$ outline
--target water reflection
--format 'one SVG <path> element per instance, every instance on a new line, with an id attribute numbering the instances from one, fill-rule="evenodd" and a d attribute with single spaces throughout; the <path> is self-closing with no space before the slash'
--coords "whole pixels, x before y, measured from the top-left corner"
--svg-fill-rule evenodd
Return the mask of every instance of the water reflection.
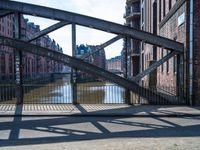
<path id="1" fill-rule="evenodd" d="M 58 80 L 52 83 L 43 85 L 36 84 L 32 85 L 33 84 L 28 84 L 24 85 L 24 103 L 51 103 L 49 104 L 56 103 L 72 103 L 72 87 L 68 79 L 67 81 L 64 77 L 62 80 Z M 124 89 L 116 85 L 110 83 L 104 82 L 89 82 L 91 83 L 87 83 L 77 84 L 77 101 L 78 103 L 87 104 L 91 104 L 98 103 L 96 104 L 107 103 L 124 103 Z M 12 99 L 7 99 L 7 102 L 14 102 L 13 99 L 17 100 L 14 98 Z"/>
<path id="2" fill-rule="evenodd" d="M 93 83 L 89 83 L 79 84 L 78 87 L 78 102 L 83 103 L 124 103 L 124 89 L 120 87 L 113 84 L 112 84 L 105 82 L 91 82 Z"/>

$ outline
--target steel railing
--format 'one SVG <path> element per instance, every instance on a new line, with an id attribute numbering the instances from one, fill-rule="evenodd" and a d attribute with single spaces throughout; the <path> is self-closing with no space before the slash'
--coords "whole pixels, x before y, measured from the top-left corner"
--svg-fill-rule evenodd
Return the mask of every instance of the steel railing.
<path id="1" fill-rule="evenodd" d="M 125 89 L 116 85 L 102 82 L 102 83 L 100 82 L 96 84 L 91 83 L 87 84 L 82 84 L 78 85 L 77 92 L 77 100 L 78 98 L 77 102 L 80 103 L 85 103 L 102 104 L 121 104 L 125 103 Z"/>
<path id="2" fill-rule="evenodd" d="M 185 104 L 185 100 L 181 97 L 176 94 L 176 87 L 150 87 L 152 88 L 147 87 L 150 91 L 155 93 L 159 96 L 152 101 L 149 101 L 148 98 L 144 98 L 130 91 L 130 101 L 126 96 L 126 91 L 125 89 L 114 84 L 109 83 L 105 82 L 94 82 L 92 83 L 85 83 L 77 84 L 77 103 L 84 104 L 123 104 L 129 102 L 129 104 Z M 45 84 L 23 84 L 23 103 L 34 104 L 69 104 L 73 103 L 73 96 L 72 85 L 69 83 L 61 81 L 56 81 L 56 82 Z M 12 84 L 0 84 L 0 103 L 16 103 L 16 85 Z M 151 96 L 151 92 L 145 94 L 147 94 L 149 98 Z M 146 91 L 140 91 L 143 92 L 148 92 Z"/>
<path id="3" fill-rule="evenodd" d="M 152 92 L 158 95 L 158 96 L 153 99 L 154 100 L 149 101 L 148 98 L 144 98 L 140 96 L 137 94 L 131 92 L 131 98 L 130 100 L 131 104 L 151 104 L 168 105 L 180 105 L 186 104 L 186 100 L 182 97 L 176 94 L 177 88 L 175 87 L 166 87 L 164 86 L 160 87 L 144 87 L 150 91 L 147 93 L 146 93 L 150 98 L 151 94 L 150 92 Z M 140 91 L 143 92 L 148 92 L 146 91 Z"/>
<path id="4" fill-rule="evenodd" d="M 16 86 L 13 84 L 0 84 L 0 103 L 16 103 L 16 92 L 15 92 L 16 90 Z"/>

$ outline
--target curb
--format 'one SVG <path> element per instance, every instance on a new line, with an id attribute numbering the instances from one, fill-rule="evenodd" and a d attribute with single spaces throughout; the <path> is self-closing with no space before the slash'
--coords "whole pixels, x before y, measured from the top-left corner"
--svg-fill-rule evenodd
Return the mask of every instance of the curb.
<path id="1" fill-rule="evenodd" d="M 84 113 L 77 113 L 73 114 L 61 113 L 48 113 L 44 114 L 40 113 L 37 114 L 33 113 L 28 114 L 24 113 L 26 114 L 0 114 L 0 117 L 54 117 L 58 116 L 57 117 L 61 116 L 66 117 L 196 117 L 200 116 L 200 113 L 189 114 L 187 113 L 181 113 L 165 114 L 158 114 L 154 113 L 142 114 L 111 114 L 106 114 Z"/>

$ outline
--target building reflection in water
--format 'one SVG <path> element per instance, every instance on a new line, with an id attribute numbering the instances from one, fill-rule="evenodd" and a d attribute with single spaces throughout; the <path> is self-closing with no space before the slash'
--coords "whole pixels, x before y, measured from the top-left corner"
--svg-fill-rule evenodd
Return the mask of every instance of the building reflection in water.
<path id="1" fill-rule="evenodd" d="M 72 103 L 72 87 L 68 80 L 64 79 L 55 81 L 55 82 L 43 85 L 37 84 L 28 84 L 24 85 L 24 103 L 27 103 L 56 104 L 56 103 L 61 104 Z M 77 84 L 77 102 L 83 104 L 96 104 L 115 103 L 124 103 L 124 89 L 116 85 L 110 83 L 104 82 L 88 82 L 90 83 L 85 83 Z M 9 95 L 4 102 L 11 103 L 15 103 L 16 99 L 15 95 L 11 96 Z"/>

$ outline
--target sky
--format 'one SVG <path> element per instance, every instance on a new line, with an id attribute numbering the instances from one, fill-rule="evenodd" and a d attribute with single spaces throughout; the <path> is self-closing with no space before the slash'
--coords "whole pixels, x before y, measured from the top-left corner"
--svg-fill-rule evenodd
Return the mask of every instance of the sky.
<path id="1" fill-rule="evenodd" d="M 121 24 L 124 24 L 125 20 L 124 21 L 123 15 L 125 11 L 125 4 L 126 0 L 36 0 L 13 0 L 15 1 L 28 3 L 45 6 L 59 9 L 77 13 L 102 19 L 114 22 Z M 117 36 L 116 35 L 97 30 L 88 28 L 81 26 L 77 26 L 76 35 L 76 39 L 77 45 L 83 44 L 94 45 L 98 45 L 103 43 L 109 40 L 115 36 Z M 72 54 L 71 33 L 71 25 L 68 25 L 55 31 L 49 34 L 49 36 L 57 42 L 63 49 L 64 53 L 70 55 Z M 122 48 L 123 42 L 122 40 L 118 40 L 118 41 L 109 46 L 105 48 L 106 53 L 106 57 L 107 59 L 120 55 Z M 40 28 L 43 29 L 45 28 L 56 23 L 58 21 L 41 18 L 29 16 L 26 15 L 25 18 L 28 18 L 30 22 L 34 22 L 35 24 L 40 25 Z"/>

